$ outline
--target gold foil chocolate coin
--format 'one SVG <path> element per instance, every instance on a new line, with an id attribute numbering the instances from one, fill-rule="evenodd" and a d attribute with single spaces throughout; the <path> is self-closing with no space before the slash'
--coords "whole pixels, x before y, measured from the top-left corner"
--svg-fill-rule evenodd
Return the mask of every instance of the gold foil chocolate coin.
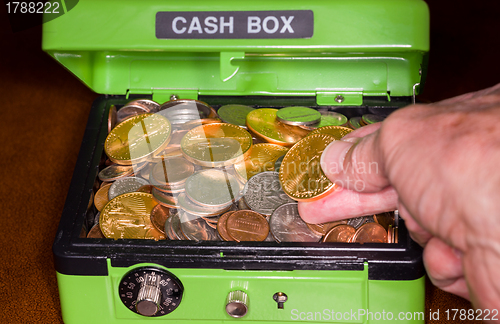
<path id="1" fill-rule="evenodd" d="M 284 157 L 279 173 L 279 178 L 284 192 L 291 198 L 297 201 L 306 201 L 318 199 L 324 196 L 336 187 L 325 175 L 322 170 L 320 165 L 321 155 L 326 147 L 335 140 L 334 136 L 326 134 L 316 134 L 306 137 L 291 148 Z"/>
<path id="2" fill-rule="evenodd" d="M 322 241 L 323 242 L 342 242 L 349 243 L 356 231 L 357 230 L 353 227 L 348 225 L 337 225 L 329 230 L 329 231 L 325 236 Z"/>
<path id="3" fill-rule="evenodd" d="M 260 109 L 256 109 L 248 114 L 246 122 L 248 129 L 258 137 L 267 142 L 285 146 L 291 146 L 306 136 L 309 132 L 306 130 L 296 126 L 287 125 L 282 123 L 277 120 L 277 115 L 278 109 L 266 108 L 262 108 Z"/>
<path id="4" fill-rule="evenodd" d="M 162 150 L 168 143 L 171 132 L 171 126 L 169 121 L 164 117 L 157 114 L 149 114 L 149 113 L 132 117 L 123 122 L 115 127 L 108 135 L 105 142 L 104 149 L 109 159 L 118 164 L 129 165 L 145 161 L 154 154 Z"/>
<path id="5" fill-rule="evenodd" d="M 181 150 L 186 159 L 196 164 L 206 167 L 220 167 L 234 164 L 244 159 L 249 152 L 252 145 L 252 137 L 247 131 L 237 126 L 229 124 L 218 123 L 199 126 L 188 132 L 183 138 L 181 142 Z"/>
<path id="6" fill-rule="evenodd" d="M 245 160 L 234 165 L 234 167 L 238 175 L 246 181 L 255 175 L 261 172 L 268 171 L 273 171 L 276 160 L 281 156 L 283 156 L 288 150 L 288 148 L 276 144 L 266 143 L 258 144 L 253 145 L 250 153 Z"/>
<path id="7" fill-rule="evenodd" d="M 324 126 L 326 127 L 321 127 L 314 130 L 307 136 L 310 136 L 316 134 L 326 134 L 334 136 L 335 140 L 340 140 L 346 135 L 353 131 L 352 129 L 346 127 L 338 126 Z"/>
<path id="8" fill-rule="evenodd" d="M 267 237 L 269 233 L 269 225 L 266 219 L 258 213 L 246 210 L 236 211 L 228 217 L 226 226 L 228 234 L 237 242 L 246 241 L 264 241 Z"/>
<path id="9" fill-rule="evenodd" d="M 108 202 L 101 212 L 99 223 L 102 233 L 106 238 L 121 239 L 160 239 L 165 237 L 155 229 L 151 222 L 151 213 L 156 204 L 151 194 L 135 192 L 123 194 Z"/>

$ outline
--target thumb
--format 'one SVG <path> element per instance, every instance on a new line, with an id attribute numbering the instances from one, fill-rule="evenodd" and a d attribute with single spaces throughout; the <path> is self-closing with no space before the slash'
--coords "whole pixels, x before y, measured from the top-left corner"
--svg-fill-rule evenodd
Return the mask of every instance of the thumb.
<path id="1" fill-rule="evenodd" d="M 379 139 L 380 128 L 378 130 L 363 137 L 357 137 L 351 136 L 338 141 L 332 142 L 323 152 L 321 158 L 321 166 L 323 171 L 330 181 L 343 188 L 360 192 L 378 192 L 390 185 L 384 171 L 384 159 L 380 148 Z"/>

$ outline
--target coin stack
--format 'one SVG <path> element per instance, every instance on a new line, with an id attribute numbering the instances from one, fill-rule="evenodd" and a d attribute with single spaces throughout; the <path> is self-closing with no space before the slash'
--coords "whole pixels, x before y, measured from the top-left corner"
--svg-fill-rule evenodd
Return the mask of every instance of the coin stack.
<path id="1" fill-rule="evenodd" d="M 297 202 L 317 199 L 330 193 L 336 187 L 324 176 L 319 164 L 321 153 L 327 145 L 352 131 L 352 120 L 339 113 L 306 107 L 264 108 L 257 109 L 242 105 L 225 105 L 216 110 L 207 104 L 196 100 L 171 100 L 161 105 L 151 100 L 141 99 L 130 102 L 118 110 L 113 106 L 109 108 L 108 133 L 104 146 L 107 161 L 98 174 L 98 181 L 93 199 L 97 217 L 89 217 L 94 225 L 86 236 L 92 238 L 214 241 L 329 242 L 396 242 L 397 236 L 393 212 L 322 224 L 307 224 L 299 216 Z M 364 115 L 358 120 L 360 126 L 378 121 L 377 115 Z"/>

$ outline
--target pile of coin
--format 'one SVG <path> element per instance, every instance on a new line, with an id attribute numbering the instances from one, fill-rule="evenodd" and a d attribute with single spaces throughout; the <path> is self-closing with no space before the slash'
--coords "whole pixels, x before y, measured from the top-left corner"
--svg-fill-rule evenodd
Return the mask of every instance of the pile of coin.
<path id="1" fill-rule="evenodd" d="M 109 107 L 108 132 L 104 147 L 107 160 L 98 174 L 95 193 L 92 198 L 97 215 L 89 218 L 94 225 L 86 235 L 90 238 L 218 241 L 323 242 L 397 242 L 397 234 L 393 213 L 361 217 L 323 224 L 307 224 L 300 217 L 296 202 L 318 199 L 330 193 L 336 187 L 324 175 L 319 164 L 322 151 L 333 141 L 338 140 L 353 130 L 353 121 L 339 113 L 306 107 L 264 108 L 257 109 L 242 105 L 221 106 L 218 111 L 207 104 L 196 100 L 171 100 L 161 105 L 151 100 L 141 99 L 130 102 L 121 108 Z M 377 115 L 364 115 L 358 120 L 360 126 L 378 121 Z"/>

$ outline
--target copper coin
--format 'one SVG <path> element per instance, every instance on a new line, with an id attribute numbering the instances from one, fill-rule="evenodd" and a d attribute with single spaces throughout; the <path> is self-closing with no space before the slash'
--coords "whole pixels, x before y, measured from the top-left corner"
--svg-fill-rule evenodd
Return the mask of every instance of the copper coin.
<path id="1" fill-rule="evenodd" d="M 361 121 L 361 117 L 354 117 L 349 120 L 349 125 L 353 130 L 358 129 L 362 127 L 363 125 L 359 122 Z"/>
<path id="2" fill-rule="evenodd" d="M 347 220 L 342 220 L 338 221 L 319 224 L 312 224 L 306 223 L 309 228 L 313 231 L 319 235 L 325 235 L 334 227 L 338 225 L 340 225 L 347 224 Z"/>
<path id="3" fill-rule="evenodd" d="M 116 126 L 117 122 L 117 111 L 115 106 L 113 105 L 111 105 L 108 114 L 108 133 Z"/>
<path id="4" fill-rule="evenodd" d="M 203 125 L 213 124 L 223 122 L 218 118 L 207 118 L 203 119 L 198 119 L 189 121 L 185 123 L 180 126 L 180 131 L 188 131 L 196 127 Z"/>
<path id="5" fill-rule="evenodd" d="M 181 227 L 181 231 L 188 240 L 199 241 L 215 241 L 219 240 L 215 229 L 207 225 L 206 221 L 200 217 L 182 211 L 179 215 Z"/>
<path id="6" fill-rule="evenodd" d="M 94 200 L 94 204 L 97 210 L 101 211 L 108 202 L 109 200 L 108 194 L 111 184 L 112 183 L 106 183 L 106 185 L 102 186 L 97 192 L 95 195 Z"/>
<path id="7" fill-rule="evenodd" d="M 138 192 L 143 192 L 151 194 L 152 192 L 153 186 L 149 185 L 144 185 L 142 186 L 135 191 Z"/>
<path id="8" fill-rule="evenodd" d="M 149 111 L 150 112 L 157 112 L 160 108 L 160 104 L 152 100 L 148 99 L 137 99 L 127 103 L 126 105 L 136 105 L 134 104 L 140 105 L 146 107 Z"/>
<path id="9" fill-rule="evenodd" d="M 155 188 L 153 188 L 152 191 L 153 198 L 160 204 L 167 207 L 172 208 L 178 208 L 178 204 L 177 199 L 174 195 L 161 192 Z"/>
<path id="10" fill-rule="evenodd" d="M 350 242 L 359 243 L 387 243 L 387 233 L 385 229 L 381 225 L 377 223 L 366 223 L 356 230 L 356 232 L 352 238 Z"/>
<path id="11" fill-rule="evenodd" d="M 389 225 L 387 232 L 387 242 L 390 243 L 394 243 L 394 228 L 391 226 L 393 225 Z"/>
<path id="12" fill-rule="evenodd" d="M 228 234 L 227 229 L 227 222 L 228 218 L 236 211 L 230 211 L 225 213 L 219 218 L 219 219 L 217 223 L 217 230 L 221 238 L 225 241 L 236 241 Z"/>
<path id="13" fill-rule="evenodd" d="M 264 241 L 267 237 L 269 233 L 269 225 L 264 216 L 256 212 L 243 210 L 244 211 L 237 211 L 230 215 L 226 223 L 227 232 L 236 242 L 246 241 Z"/>
<path id="14" fill-rule="evenodd" d="M 376 222 L 381 225 L 387 230 L 391 225 L 394 226 L 394 213 L 393 213 L 385 212 L 387 213 L 383 213 L 377 214 L 373 216 L 375 221 Z"/>
<path id="15" fill-rule="evenodd" d="M 120 123 L 132 117 L 150 112 L 149 110 L 146 106 L 138 104 L 127 104 L 117 111 L 117 122 Z"/>
<path id="16" fill-rule="evenodd" d="M 334 227 L 330 229 L 330 230 L 325 236 L 322 241 L 323 242 L 350 242 L 351 239 L 357 230 L 353 227 L 348 225 L 338 225 Z"/>
<path id="17" fill-rule="evenodd" d="M 167 219 L 170 215 L 170 208 L 162 206 L 161 204 L 157 204 L 153 209 L 151 213 L 151 222 L 156 229 L 164 234 L 165 234 L 165 223 Z"/>
<path id="18" fill-rule="evenodd" d="M 87 238 L 106 238 L 103 234 L 99 226 L 99 224 L 95 224 L 88 233 L 87 236 Z"/>

